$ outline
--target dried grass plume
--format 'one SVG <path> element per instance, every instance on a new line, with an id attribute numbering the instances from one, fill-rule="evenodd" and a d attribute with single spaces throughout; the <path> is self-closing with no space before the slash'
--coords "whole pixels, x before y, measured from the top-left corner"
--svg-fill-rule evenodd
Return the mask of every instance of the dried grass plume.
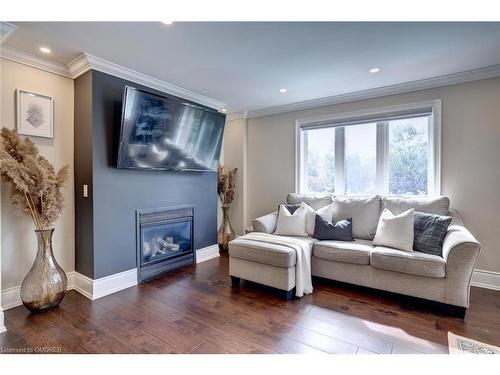
<path id="1" fill-rule="evenodd" d="M 223 166 L 219 166 L 218 171 L 218 194 L 222 204 L 222 206 L 229 206 L 233 201 L 235 196 L 236 182 L 237 168 L 230 170 L 226 172 Z"/>
<path id="2" fill-rule="evenodd" d="M 3 180 L 9 182 L 11 186 L 10 196 L 13 206 L 21 212 L 31 216 L 37 230 L 50 229 L 63 210 L 64 201 L 61 190 L 68 180 L 68 165 L 64 166 L 56 173 L 54 168 L 47 159 L 40 155 L 37 148 L 33 142 L 27 138 L 21 139 L 16 130 L 10 130 L 2 127 L 0 134 L 0 142 L 3 148 L 0 152 L 0 175 Z"/>

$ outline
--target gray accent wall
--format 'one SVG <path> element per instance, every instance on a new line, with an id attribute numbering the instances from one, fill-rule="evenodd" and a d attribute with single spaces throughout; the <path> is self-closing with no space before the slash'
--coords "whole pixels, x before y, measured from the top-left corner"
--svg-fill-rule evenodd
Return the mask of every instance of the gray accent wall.
<path id="1" fill-rule="evenodd" d="M 92 72 L 88 72 L 74 81 L 74 162 L 75 166 L 74 170 L 75 212 L 75 269 L 82 274 L 92 278 L 94 273 L 93 252 L 93 209 L 92 178 Z M 83 198 L 83 185 L 88 184 L 88 198 Z"/>
<path id="2" fill-rule="evenodd" d="M 75 147 L 83 151 L 75 155 L 75 164 L 86 170 L 80 172 L 81 176 L 76 183 L 75 189 L 77 197 L 76 216 L 83 214 L 84 218 L 77 219 L 76 230 L 78 239 L 86 238 L 77 247 L 77 258 L 76 271 L 94 279 L 103 277 L 131 269 L 136 267 L 136 252 L 135 213 L 137 209 L 145 209 L 191 205 L 195 208 L 194 231 L 195 250 L 216 244 L 217 218 L 217 177 L 215 172 L 175 172 L 117 169 L 116 164 L 117 143 L 120 131 L 122 97 L 126 85 L 146 90 L 161 95 L 165 94 L 101 72 L 91 71 L 75 81 L 75 98 L 83 98 L 83 103 L 90 94 L 92 101 L 91 113 L 77 110 L 75 117 L 75 129 L 82 127 L 75 138 Z M 89 182 L 89 198 L 80 198 L 84 181 L 90 174 L 92 178 Z M 89 130 L 92 136 L 92 145 L 90 154 L 82 155 L 87 148 Z M 92 221 L 92 226 L 84 225 L 79 228 L 79 223 L 83 224 Z M 86 82 L 91 76 L 91 88 Z M 91 209 L 86 206 L 90 201 Z M 77 161 L 78 156 L 84 160 Z"/>

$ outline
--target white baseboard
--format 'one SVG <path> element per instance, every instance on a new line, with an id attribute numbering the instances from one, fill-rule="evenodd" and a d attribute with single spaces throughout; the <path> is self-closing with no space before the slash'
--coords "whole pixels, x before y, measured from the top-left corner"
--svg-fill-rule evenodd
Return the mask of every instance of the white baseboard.
<path id="1" fill-rule="evenodd" d="M 137 267 L 133 269 L 129 270 L 108 276 L 94 280 L 93 283 L 93 288 L 92 299 L 94 300 L 119 291 L 139 284 L 138 283 Z"/>
<path id="2" fill-rule="evenodd" d="M 196 252 L 196 263 L 200 263 L 212 259 L 219 257 L 219 248 L 217 244 L 200 249 L 199 248 Z"/>
<path id="3" fill-rule="evenodd" d="M 476 269 L 473 274 L 471 285 L 474 286 L 483 288 L 496 290 L 500 290 L 500 273 L 496 272 L 481 270 Z"/>
<path id="4" fill-rule="evenodd" d="M 86 276 L 81 274 L 75 271 L 74 276 L 74 285 L 73 289 L 89 299 L 92 300 L 93 290 L 93 284 L 94 280 L 91 279 Z"/>
<path id="5" fill-rule="evenodd" d="M 6 328 L 4 324 L 4 315 L 3 310 L 0 306 L 0 333 L 5 332 L 6 330 Z"/>
<path id="6" fill-rule="evenodd" d="M 129 270 L 94 280 L 75 272 L 75 280 L 74 289 L 86 297 L 92 300 L 95 300 L 127 288 L 137 285 L 137 268 Z"/>
<path id="7" fill-rule="evenodd" d="M 137 285 L 137 269 L 133 269 L 126 271 L 94 280 L 93 280 L 75 271 L 67 272 L 68 285 L 67 290 L 75 290 L 89 299 L 94 300 L 127 288 L 132 286 Z M 22 305 L 22 302 L 20 296 L 20 286 L 16 286 L 2 291 L 2 308 L 5 310 Z"/>

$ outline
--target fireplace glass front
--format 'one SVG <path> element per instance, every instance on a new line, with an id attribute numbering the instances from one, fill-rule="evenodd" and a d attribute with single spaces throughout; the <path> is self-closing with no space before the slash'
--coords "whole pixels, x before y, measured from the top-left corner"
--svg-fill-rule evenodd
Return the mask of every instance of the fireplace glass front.
<path id="1" fill-rule="evenodd" d="M 138 210 L 136 218 L 137 222 L 137 252 L 138 274 L 139 282 L 141 282 L 190 264 L 194 264 L 195 258 L 193 232 L 194 210 L 191 206 L 186 208 L 161 209 L 149 210 Z"/>

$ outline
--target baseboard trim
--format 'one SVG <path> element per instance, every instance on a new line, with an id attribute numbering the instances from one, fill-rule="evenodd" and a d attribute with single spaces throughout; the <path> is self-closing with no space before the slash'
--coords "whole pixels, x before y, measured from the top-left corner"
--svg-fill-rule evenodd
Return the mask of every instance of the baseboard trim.
<path id="1" fill-rule="evenodd" d="M 495 290 L 500 290 L 500 273 L 496 272 L 481 270 L 476 269 L 473 274 L 471 285 L 477 287 Z"/>
<path id="2" fill-rule="evenodd" d="M 94 300 L 119 291 L 134 286 L 138 284 L 137 273 L 137 268 L 129 270 L 94 280 L 93 287 L 92 299 Z"/>
<path id="3" fill-rule="evenodd" d="M 92 301 L 127 288 L 137 285 L 137 268 L 135 268 L 94 280 L 82 274 L 75 272 L 75 278 L 74 289 Z"/>
<path id="4" fill-rule="evenodd" d="M 93 284 L 94 280 L 91 279 L 86 276 L 81 274 L 77 272 L 74 272 L 74 280 L 73 289 L 92 301 L 93 289 Z"/>
<path id="5" fill-rule="evenodd" d="M 68 281 L 68 285 L 67 290 L 75 290 L 90 300 L 94 300 L 130 287 L 137 285 L 137 268 L 126 271 L 101 278 L 94 280 L 75 271 L 71 271 L 66 273 Z M 20 294 L 20 286 L 16 286 L 2 291 L 2 309 L 7 310 L 22 305 Z"/>
<path id="6" fill-rule="evenodd" d="M 4 313 L 2 308 L 0 306 L 0 333 L 2 333 L 6 331 L 6 328 L 4 324 Z"/>
<path id="7" fill-rule="evenodd" d="M 217 244 L 200 249 L 199 248 L 196 252 L 196 263 L 200 263 L 219 257 L 219 248 Z"/>

